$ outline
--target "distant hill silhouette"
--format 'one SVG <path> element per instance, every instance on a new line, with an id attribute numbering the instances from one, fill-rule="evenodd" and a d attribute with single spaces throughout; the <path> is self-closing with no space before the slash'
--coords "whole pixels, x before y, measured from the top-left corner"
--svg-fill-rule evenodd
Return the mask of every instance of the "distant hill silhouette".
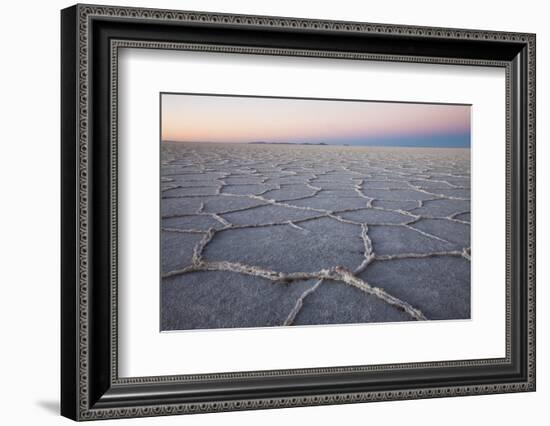
<path id="1" fill-rule="evenodd" d="M 317 143 L 303 142 L 295 142 L 297 143 L 289 142 L 275 142 L 259 141 L 256 141 L 252 142 L 248 142 L 248 144 L 266 144 L 287 145 L 315 145 L 315 146 L 319 145 L 323 145 L 324 146 L 329 144 L 322 142 Z"/>

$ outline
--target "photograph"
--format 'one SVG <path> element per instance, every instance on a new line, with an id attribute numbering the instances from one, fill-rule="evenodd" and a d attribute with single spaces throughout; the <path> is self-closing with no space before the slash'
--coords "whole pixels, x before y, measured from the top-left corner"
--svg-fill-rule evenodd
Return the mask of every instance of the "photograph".
<path id="1" fill-rule="evenodd" d="M 302 98 L 219 94 L 162 92 L 160 102 L 160 331 L 331 325 L 471 319 L 471 305 L 471 105 L 374 100 Z"/>

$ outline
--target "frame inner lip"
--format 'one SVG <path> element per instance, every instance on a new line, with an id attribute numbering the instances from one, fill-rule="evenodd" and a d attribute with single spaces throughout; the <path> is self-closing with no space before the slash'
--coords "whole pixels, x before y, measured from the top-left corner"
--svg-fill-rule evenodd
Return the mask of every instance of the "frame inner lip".
<path id="1" fill-rule="evenodd" d="M 463 368 L 464 366 L 481 367 L 488 365 L 500 365 L 508 368 L 512 363 L 510 348 L 511 337 L 509 324 L 507 319 L 506 330 L 506 356 L 502 358 L 488 358 L 460 360 L 367 365 L 355 366 L 343 366 L 273 370 L 248 371 L 225 373 L 214 373 L 137 377 L 132 378 L 124 377 L 118 377 L 118 372 L 111 377 L 112 383 L 119 385 L 165 383 L 173 383 L 174 380 L 188 382 L 188 381 L 229 379 L 268 378 L 274 375 L 292 377 L 306 374 L 335 375 L 357 372 L 366 373 L 380 371 L 382 367 L 386 371 L 423 368 Z M 110 40 L 110 56 L 111 66 L 118 70 L 118 48 L 133 48 L 146 49 L 152 45 L 155 49 L 184 50 L 210 52 L 209 47 L 197 43 L 154 42 L 143 40 L 135 40 L 114 38 Z M 469 60 L 444 58 L 442 64 L 489 66 L 505 67 L 507 82 L 511 71 L 511 65 L 505 61 L 489 61 L 481 59 L 473 59 Z M 234 46 L 215 45 L 214 52 L 238 53 L 240 49 L 246 54 L 270 51 L 264 47 Z M 414 56 L 390 55 L 385 60 L 393 62 L 419 62 L 419 58 Z M 287 54 L 293 56 L 301 49 L 284 49 L 276 48 L 277 56 Z M 361 60 L 378 59 L 380 55 L 374 54 L 360 53 Z M 111 107 L 113 111 L 117 111 L 118 100 L 116 96 L 111 96 Z M 117 223 L 117 210 L 114 206 L 112 213 L 112 223 Z M 333 54 L 340 58 L 341 52 L 323 52 L 323 58 L 327 54 Z M 111 122 L 112 132 L 116 135 L 116 123 Z M 427 63 L 436 63 L 437 58 L 428 58 Z M 116 149 L 113 148 L 113 160 L 116 165 Z M 112 310 L 116 313 L 116 306 L 112 306 Z M 426 62 L 424 58 L 420 58 L 420 62 Z M 115 82 L 117 76 L 111 76 Z"/>

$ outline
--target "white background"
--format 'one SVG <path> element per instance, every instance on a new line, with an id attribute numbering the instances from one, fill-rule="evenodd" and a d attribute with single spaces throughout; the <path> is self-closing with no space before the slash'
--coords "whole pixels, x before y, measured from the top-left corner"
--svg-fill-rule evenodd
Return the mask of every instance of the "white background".
<path id="1" fill-rule="evenodd" d="M 119 374 L 124 377 L 298 368 L 444 360 L 494 358 L 505 356 L 505 95 L 505 74 L 502 68 L 331 60 L 314 58 L 229 55 L 215 53 L 124 49 L 119 55 L 119 183 L 121 196 L 119 206 Z M 354 99 L 464 103 L 472 103 L 472 244 L 474 255 L 472 261 L 471 320 L 360 324 L 338 326 L 235 329 L 159 333 L 159 264 L 151 265 L 151 259 L 159 259 L 158 155 L 159 115 L 159 92 L 186 92 L 320 97 Z M 215 349 L 224 347 L 223 358 Z"/>
<path id="2" fill-rule="evenodd" d="M 3 339 L 0 355 L 0 386 L 3 424 L 69 424 L 68 420 L 58 417 L 59 367 L 59 9 L 71 3 L 53 0 L 48 2 L 28 1 L 3 4 L 0 94 L 2 123 L 0 127 L 0 175 L 2 203 L 0 226 L 1 274 L 0 321 Z M 123 3 L 139 6 L 335 19 L 532 32 L 537 32 L 538 169 L 537 186 L 538 318 L 538 389 L 536 393 L 306 408 L 148 419 L 118 420 L 119 424 L 171 424 L 208 425 L 305 424 L 330 425 L 357 421 L 378 424 L 466 425 L 485 420 L 502 425 L 547 424 L 550 395 L 550 375 L 548 343 L 550 339 L 549 291 L 546 287 L 550 278 L 550 229 L 546 218 L 550 216 L 550 202 L 547 194 L 550 183 L 550 171 L 546 164 L 550 159 L 549 125 L 544 122 L 550 111 L 547 77 L 550 73 L 550 29 L 547 25 L 548 12 L 541 1 L 464 1 L 459 2 L 417 1 L 370 2 L 341 0 L 337 2 L 271 0 L 259 2 L 241 0 L 151 1 L 134 0 Z"/>

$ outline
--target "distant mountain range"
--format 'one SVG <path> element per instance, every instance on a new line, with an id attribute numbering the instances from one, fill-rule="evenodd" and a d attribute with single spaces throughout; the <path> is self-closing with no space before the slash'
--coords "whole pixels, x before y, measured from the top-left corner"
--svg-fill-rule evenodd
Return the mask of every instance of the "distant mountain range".
<path id="1" fill-rule="evenodd" d="M 287 145 L 316 145 L 314 146 L 323 145 L 329 145 L 329 144 L 322 142 L 317 143 L 303 142 L 291 143 L 293 142 L 274 142 L 260 141 L 256 141 L 254 142 L 248 142 L 248 144 L 266 144 Z"/>

